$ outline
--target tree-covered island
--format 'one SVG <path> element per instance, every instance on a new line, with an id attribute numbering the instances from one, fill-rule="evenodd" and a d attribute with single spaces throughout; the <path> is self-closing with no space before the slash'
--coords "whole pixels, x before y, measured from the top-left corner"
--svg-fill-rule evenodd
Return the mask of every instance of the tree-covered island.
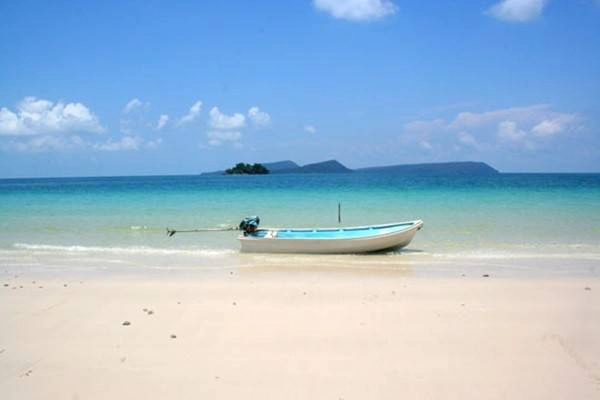
<path id="1" fill-rule="evenodd" d="M 229 175 L 244 174 L 254 175 L 263 174 L 268 174 L 269 170 L 261 164 L 257 163 L 254 164 L 238 163 L 233 167 L 225 170 L 225 174 Z"/>

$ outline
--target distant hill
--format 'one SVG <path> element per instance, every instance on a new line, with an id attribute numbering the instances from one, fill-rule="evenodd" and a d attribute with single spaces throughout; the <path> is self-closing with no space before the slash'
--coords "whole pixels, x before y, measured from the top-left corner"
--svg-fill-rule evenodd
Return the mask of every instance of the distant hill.
<path id="1" fill-rule="evenodd" d="M 349 173 L 353 172 L 362 173 L 393 173 L 407 175 L 426 175 L 433 176 L 438 175 L 473 176 L 490 175 L 497 174 L 500 172 L 484 162 L 475 162 L 471 161 L 459 162 L 434 163 L 416 164 L 407 164 L 364 168 L 352 170 L 348 168 L 336 160 L 332 160 L 300 166 L 291 160 L 281 161 L 261 164 L 267 168 L 271 174 L 337 173 Z M 204 173 L 201 175 L 224 175 L 226 171 L 216 171 Z"/>
<path id="2" fill-rule="evenodd" d="M 272 173 L 279 173 L 277 174 L 286 173 L 345 173 L 352 172 L 352 170 L 346 167 L 336 160 L 329 160 L 322 162 L 309 164 L 299 167 L 279 170 L 277 171 L 272 171 Z"/>
<path id="3" fill-rule="evenodd" d="M 294 162 L 289 160 L 284 160 L 286 161 L 282 161 L 267 163 L 262 163 L 262 165 L 266 167 L 270 172 L 273 172 L 281 170 L 297 168 L 300 166 Z"/>
<path id="4" fill-rule="evenodd" d="M 498 174 L 499 171 L 485 163 L 468 161 L 466 162 L 427 163 L 425 164 L 410 164 L 375 167 L 364 168 L 355 170 L 357 172 L 379 173 L 380 172 L 391 172 L 408 175 L 483 175 Z"/>

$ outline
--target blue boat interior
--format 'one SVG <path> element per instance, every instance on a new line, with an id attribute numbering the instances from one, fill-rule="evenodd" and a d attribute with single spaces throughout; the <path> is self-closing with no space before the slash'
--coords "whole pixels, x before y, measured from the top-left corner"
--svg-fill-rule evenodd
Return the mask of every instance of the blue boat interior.
<path id="1" fill-rule="evenodd" d="M 260 229 L 248 235 L 249 237 L 264 238 L 291 239 L 348 239 L 361 238 L 392 233 L 402 231 L 408 229 L 414 225 L 414 222 L 392 224 L 362 227 L 340 228 L 306 229 Z"/>

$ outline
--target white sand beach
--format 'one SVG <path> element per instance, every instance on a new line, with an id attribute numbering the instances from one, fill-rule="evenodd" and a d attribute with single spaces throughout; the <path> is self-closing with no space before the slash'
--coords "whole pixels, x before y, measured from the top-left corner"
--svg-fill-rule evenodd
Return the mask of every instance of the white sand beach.
<path id="1" fill-rule="evenodd" d="M 396 399 L 400 398 L 461 399 L 600 399 L 600 279 L 592 277 L 564 278 L 535 277 L 524 279 L 476 275 L 456 277 L 413 277 L 395 273 L 314 271 L 287 272 L 230 270 L 218 274 L 186 273 L 81 275 L 75 272 L 58 275 L 27 273 L 0 277 L 0 395 L 2 399 L 189 399 L 193 398 L 228 399 Z"/>

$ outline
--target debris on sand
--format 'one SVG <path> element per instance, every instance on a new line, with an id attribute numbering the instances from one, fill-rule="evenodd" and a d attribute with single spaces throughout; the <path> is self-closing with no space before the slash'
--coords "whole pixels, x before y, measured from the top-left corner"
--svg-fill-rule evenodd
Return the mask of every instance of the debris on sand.
<path id="1" fill-rule="evenodd" d="M 34 370 L 28 370 L 28 371 L 22 374 L 21 377 L 28 376 L 30 376 L 33 371 Z"/>
<path id="2" fill-rule="evenodd" d="M 486 278 L 490 276 L 489 274 L 483 274 L 483 277 Z"/>
<path id="3" fill-rule="evenodd" d="M 589 287 L 585 287 L 585 289 L 583 290 L 589 291 L 592 289 Z"/>
<path id="4" fill-rule="evenodd" d="M 170 337 L 172 339 L 174 339 L 178 337 L 174 334 L 171 334 Z"/>
<path id="5" fill-rule="evenodd" d="M 121 324 L 124 326 L 128 326 L 131 325 L 130 321 L 125 321 Z"/>

